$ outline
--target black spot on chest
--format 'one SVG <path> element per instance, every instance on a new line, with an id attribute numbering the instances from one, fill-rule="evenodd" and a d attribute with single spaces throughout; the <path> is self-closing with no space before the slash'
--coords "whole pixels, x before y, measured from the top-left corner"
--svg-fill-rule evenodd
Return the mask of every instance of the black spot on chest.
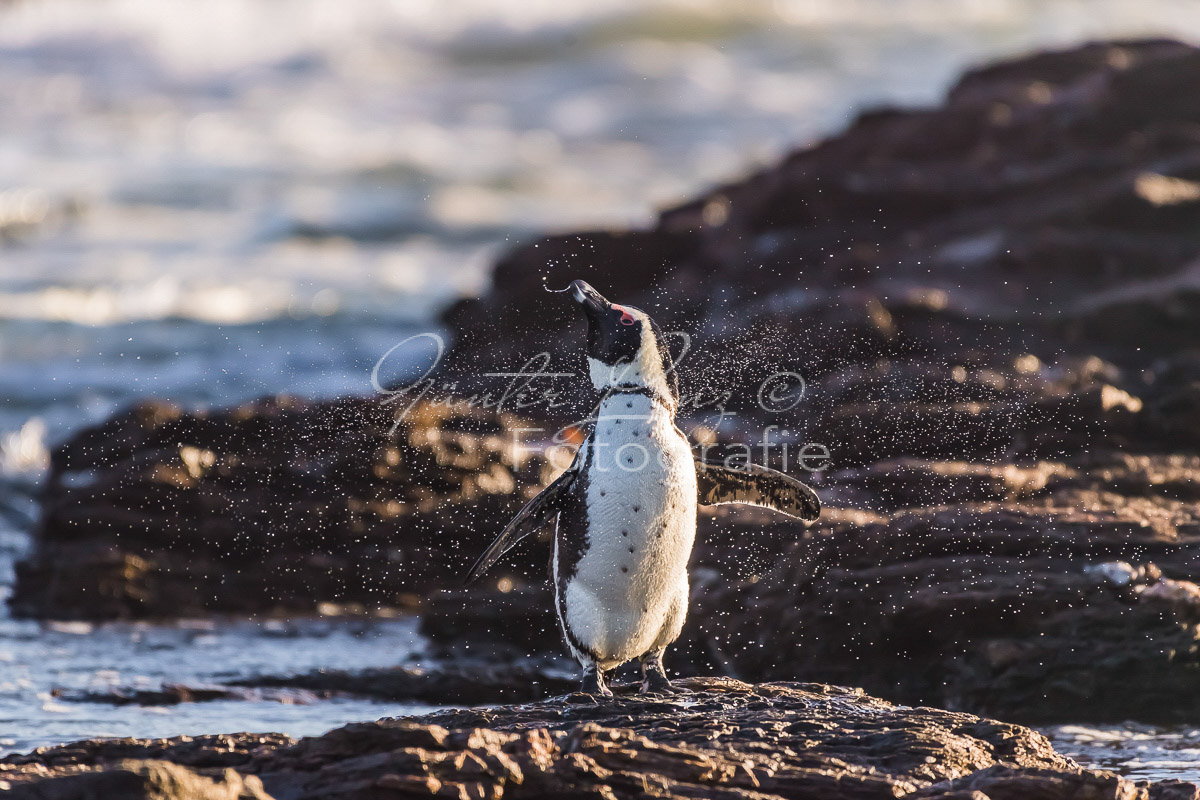
<path id="1" fill-rule="evenodd" d="M 589 549 L 591 538 L 587 500 L 595 458 L 597 454 L 596 439 L 598 435 L 608 435 L 608 428 L 596 425 L 582 447 L 586 448 L 579 475 L 574 484 L 570 498 L 560 514 L 556 531 L 557 557 L 557 577 L 556 592 L 561 596 L 565 591 L 566 585 L 577 573 L 580 562 Z M 632 512 L 640 515 L 643 509 L 640 504 L 629 507 Z M 629 537 L 630 531 L 624 528 L 621 532 L 622 537 Z M 606 496 L 607 492 L 599 492 L 600 496 Z M 656 535 L 663 535 L 660 529 Z"/>

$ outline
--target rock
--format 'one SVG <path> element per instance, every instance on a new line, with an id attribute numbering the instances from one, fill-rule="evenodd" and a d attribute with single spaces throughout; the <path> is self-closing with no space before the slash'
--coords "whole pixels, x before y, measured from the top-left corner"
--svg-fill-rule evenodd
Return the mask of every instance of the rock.
<path id="1" fill-rule="evenodd" d="M 1084 570 L 1085 574 L 1094 576 L 1115 586 L 1127 586 L 1134 582 L 1139 576 L 1139 570 L 1124 560 L 1085 565 Z"/>
<path id="2" fill-rule="evenodd" d="M 1146 586 L 1140 594 L 1142 600 L 1162 602 L 1186 612 L 1197 613 L 1200 609 L 1200 586 L 1193 582 L 1180 580 L 1162 579 L 1150 586 Z"/>
<path id="3" fill-rule="evenodd" d="M 1079 770 L 1075 772 L 994 766 L 958 779 L 938 783 L 914 794 L 912 798 L 948 800 L 1040 800 L 1061 797 L 1083 797 L 1112 798 L 1116 800 L 1133 800 L 1150 796 L 1130 782 L 1113 773 Z"/>
<path id="4" fill-rule="evenodd" d="M 506 415 L 422 404 L 397 423 L 397 409 L 377 400 L 347 399 L 314 404 L 280 397 L 214 413 L 186 413 L 162 403 L 147 402 L 98 426 L 83 430 L 54 451 L 32 558 L 17 565 L 17 586 L 10 605 L 15 615 L 42 618 L 93 619 L 195 616 L 213 612 L 311 613 L 326 605 L 372 609 L 415 607 L 427 592 L 458 583 L 473 557 L 541 482 L 546 465 L 538 454 L 513 449 L 509 429 L 521 425 Z"/>
<path id="5" fill-rule="evenodd" d="M 159 689 L 136 689 L 119 687 L 103 691 L 72 692 L 60 690 L 53 691 L 55 697 L 71 702 L 105 703 L 115 705 L 165 706 L 183 703 L 206 702 L 221 700 L 238 700 L 258 702 L 267 701 L 289 704 L 308 704 L 331 693 L 320 694 L 304 691 L 270 688 L 265 690 L 235 686 L 187 685 L 166 683 Z"/>
<path id="6" fill-rule="evenodd" d="M 1200 787 L 1193 783 L 1176 780 L 1166 780 L 1148 786 L 1151 800 L 1200 800 Z"/>
<path id="7" fill-rule="evenodd" d="M 748 797 L 931 798 L 1137 798 L 1182 796 L 1179 782 L 1141 787 L 1112 773 L 1087 771 L 1054 752 L 1044 736 L 1020 726 L 935 709 L 898 707 L 855 691 L 821 684 L 747 684 L 727 679 L 689 679 L 676 684 L 683 694 L 664 698 L 642 697 L 621 686 L 618 698 L 597 703 L 589 696 L 571 695 L 528 705 L 444 711 L 425 716 L 353 724 L 294 743 L 235 734 L 228 739 L 234 766 L 195 764 L 193 742 L 185 738 L 139 743 L 143 750 L 154 749 L 157 768 L 187 775 L 179 785 L 217 777 L 253 797 L 324 800 L 396 796 L 616 798 Z M 28 797 L 75 797 L 64 788 L 128 779 L 129 740 L 49 748 L 0 760 L 0 778 Z M 194 797 L 214 795 L 144 793 L 133 797 Z M 92 754 L 85 763 L 77 757 L 82 749 Z"/>
<path id="8" fill-rule="evenodd" d="M 86 800 L 91 797 L 107 800 L 274 800 L 262 790 L 261 780 L 254 776 L 243 776 L 231 769 L 226 769 L 222 778 L 211 778 L 198 775 L 191 770 L 165 761 L 125 761 L 110 769 L 86 772 L 33 784 L 18 785 L 10 791 L 13 800 Z"/>
<path id="9" fill-rule="evenodd" d="M 28 754 L 11 755 L 0 758 L 0 779 L 12 782 L 27 782 L 30 778 L 77 773 L 130 760 L 168 761 L 178 765 L 207 770 L 244 767 L 261 748 L 271 749 L 294 744 L 296 740 L 281 734 L 258 734 L 241 733 L 178 737 L 171 739 L 93 739 L 50 747 L 42 747 Z"/>
<path id="10" fill-rule="evenodd" d="M 515 659 L 529 652 L 554 652 L 561 641 L 561 632 L 554 611 L 553 592 L 548 581 L 516 590 L 503 591 L 494 588 L 506 579 L 502 577 L 486 577 L 474 588 L 441 591 L 430 598 L 420 624 L 420 633 L 437 645 L 442 656 L 457 657 L 481 652 L 482 647 L 494 659 Z"/>
<path id="11" fill-rule="evenodd" d="M 474 705 L 533 701 L 572 690 L 578 683 L 572 664 L 561 663 L 557 668 L 534 665 L 527 659 L 519 663 L 496 663 L 488 661 L 460 659 L 447 664 L 428 667 L 392 668 L 354 671 L 324 670 L 293 676 L 265 676 L 238 680 L 234 685 L 258 690 L 276 688 L 305 690 L 323 695 L 355 695 L 390 701 L 414 701 L 437 705 L 459 704 Z"/>
<path id="12" fill-rule="evenodd" d="M 56 691 L 55 696 L 68 701 L 128 705 L 159 706 L 219 700 L 271 701 L 289 704 L 304 704 L 335 697 L 362 697 L 392 702 L 413 701 L 434 705 L 464 704 L 473 705 L 532 701 L 573 690 L 577 685 L 574 662 L 545 660 L 542 665 L 526 657 L 517 663 L 459 657 L 452 661 L 425 667 L 401 667 L 355 670 L 322 670 L 290 675 L 263 675 L 240 678 L 221 685 L 193 685 L 165 684 L 159 689 L 115 689 L 104 691 L 74 692 Z"/>
<path id="13" fill-rule="evenodd" d="M 758 679 L 822 677 L 861 683 L 866 689 L 904 702 L 967 709 L 1029 722 L 1078 718 L 1117 722 L 1127 719 L 1181 723 L 1199 711 L 1185 690 L 1200 665 L 1193 582 L 1161 577 L 1166 574 L 1195 574 L 1195 506 L 1107 496 L 1078 501 L 1079 491 L 1064 488 L 1035 507 L 1020 504 L 980 503 L 900 510 L 880 522 L 839 527 L 791 545 L 772 569 L 745 581 L 710 583 L 693 593 L 693 625 L 683 649 L 703 653 L 718 645 L 722 656 L 712 662 L 730 674 Z M 1124 561 L 1120 582 L 1105 580 Z"/>

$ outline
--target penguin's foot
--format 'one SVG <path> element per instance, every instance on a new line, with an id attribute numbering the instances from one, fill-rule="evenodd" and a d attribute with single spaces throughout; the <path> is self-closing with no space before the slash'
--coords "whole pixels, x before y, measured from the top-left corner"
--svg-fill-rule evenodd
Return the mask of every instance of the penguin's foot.
<path id="1" fill-rule="evenodd" d="M 613 697 L 613 692 L 607 686 L 602 672 L 596 666 L 590 666 L 585 669 L 580 692 L 585 694 L 596 695 L 607 697 Z"/>
<path id="2" fill-rule="evenodd" d="M 662 663 L 662 652 L 647 655 L 642 661 L 643 682 L 641 688 L 641 694 L 672 694 L 676 693 L 665 673 Z"/>
<path id="3" fill-rule="evenodd" d="M 647 672 L 643 679 L 641 690 L 641 694 L 676 694 L 677 690 L 672 685 L 669 679 L 662 672 Z"/>

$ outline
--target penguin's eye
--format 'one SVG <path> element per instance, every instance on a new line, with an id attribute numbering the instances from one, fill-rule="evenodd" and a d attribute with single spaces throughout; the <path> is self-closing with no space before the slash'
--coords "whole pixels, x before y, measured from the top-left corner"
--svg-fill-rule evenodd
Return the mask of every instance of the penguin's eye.
<path id="1" fill-rule="evenodd" d="M 623 307 L 617 304 L 612 304 L 612 309 L 621 313 L 622 315 L 620 320 L 621 324 L 627 326 L 635 324 L 636 320 L 630 312 Z"/>

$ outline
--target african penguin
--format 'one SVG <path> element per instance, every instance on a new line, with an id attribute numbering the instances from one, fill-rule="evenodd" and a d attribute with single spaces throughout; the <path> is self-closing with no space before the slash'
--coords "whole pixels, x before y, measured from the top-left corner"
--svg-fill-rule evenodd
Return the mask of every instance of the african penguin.
<path id="1" fill-rule="evenodd" d="M 679 636 L 686 616 L 689 592 L 687 567 L 696 531 L 697 504 L 746 503 L 765 506 L 808 521 L 817 518 L 821 506 L 811 488 L 777 471 L 753 465 L 730 467 L 698 460 L 675 420 L 679 400 L 678 383 L 664 336 L 645 311 L 609 302 L 588 284 L 577 279 L 569 287 L 587 319 L 587 360 L 591 381 L 601 396 L 593 422 L 570 467 L 519 512 L 471 569 L 467 581 L 474 580 L 520 540 L 548 523 L 556 522 L 552 565 L 557 615 L 568 648 L 583 667 L 582 692 L 611 696 L 604 674 L 635 658 L 641 662 L 644 692 L 671 692 L 661 659 L 666 648 Z"/>

